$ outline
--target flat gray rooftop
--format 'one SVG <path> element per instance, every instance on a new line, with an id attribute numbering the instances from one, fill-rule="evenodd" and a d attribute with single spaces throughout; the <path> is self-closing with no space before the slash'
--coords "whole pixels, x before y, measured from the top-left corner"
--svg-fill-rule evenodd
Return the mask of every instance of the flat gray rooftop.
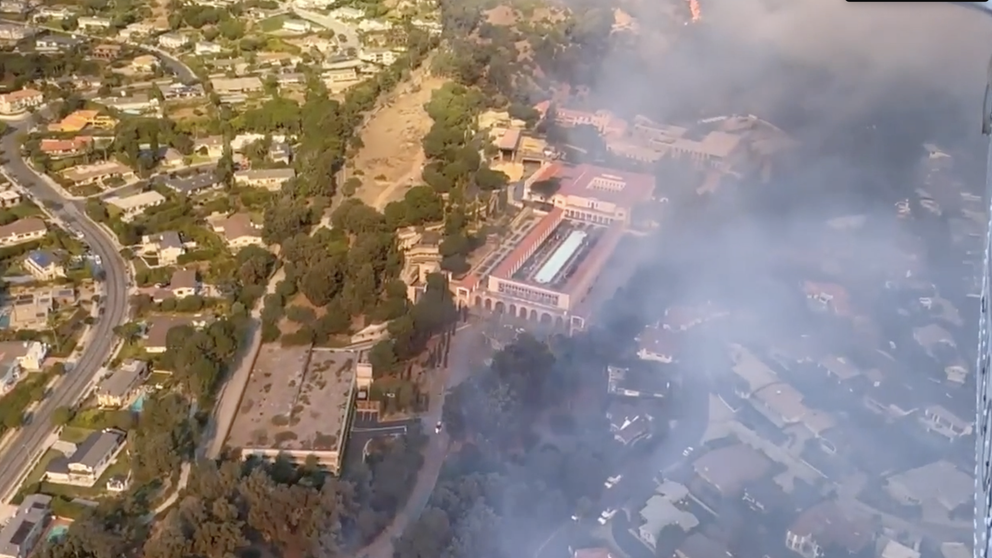
<path id="1" fill-rule="evenodd" d="M 348 352 L 312 351 L 306 347 L 282 347 L 277 344 L 265 344 L 261 349 L 250 377 L 227 442 L 229 446 L 245 449 L 283 450 L 289 452 L 316 452 L 337 451 L 350 406 L 350 397 L 355 371 L 354 354 Z"/>

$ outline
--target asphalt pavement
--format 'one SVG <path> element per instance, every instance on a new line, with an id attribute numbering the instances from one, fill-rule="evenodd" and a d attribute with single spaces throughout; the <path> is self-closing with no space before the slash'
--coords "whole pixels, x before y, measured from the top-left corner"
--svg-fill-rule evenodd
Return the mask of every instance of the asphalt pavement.
<path id="1" fill-rule="evenodd" d="M 656 488 L 655 478 L 663 472 L 675 469 L 687 459 L 682 453 L 689 447 L 698 448 L 708 426 L 709 412 L 709 384 L 704 374 L 688 374 L 677 396 L 680 400 L 681 416 L 676 417 L 675 422 L 666 437 L 660 440 L 645 458 L 630 459 L 616 473 L 622 474 L 622 479 L 613 487 L 605 490 L 590 517 L 577 522 L 569 521 L 550 534 L 537 550 L 534 558 L 564 558 L 570 555 L 569 548 L 576 539 L 587 538 L 590 531 L 598 527 L 597 518 L 607 508 L 620 509 L 632 501 L 645 500 Z M 633 558 L 641 558 L 648 549 L 631 536 L 615 540 L 623 551 Z"/>
<path id="2" fill-rule="evenodd" d="M 6 160 L 3 171 L 31 194 L 35 199 L 42 202 L 53 215 L 80 231 L 93 253 L 100 257 L 105 276 L 101 301 L 105 311 L 91 327 L 91 334 L 81 356 L 72 369 L 54 388 L 52 392 L 35 410 L 30 423 L 20 429 L 0 457 L 0 497 L 6 498 L 17 489 L 17 484 L 42 448 L 45 441 L 52 431 L 51 414 L 57 407 L 75 405 L 103 364 L 110 356 L 116 340 L 112 330 L 126 318 L 128 290 L 128 271 L 112 240 L 104 230 L 86 216 L 82 203 L 64 200 L 58 191 L 34 173 L 22 160 L 16 136 L 31 127 L 30 118 L 17 122 L 10 122 L 12 129 L 0 141 L 0 147 Z"/>
<path id="3" fill-rule="evenodd" d="M 380 422 L 373 420 L 363 420 L 357 415 L 349 435 L 345 457 L 345 468 L 358 466 L 364 459 L 367 444 L 373 440 L 378 438 L 405 434 L 408 428 L 420 420 L 418 419 L 411 419 Z M 425 434 L 433 435 L 433 430 L 424 430 Z"/>

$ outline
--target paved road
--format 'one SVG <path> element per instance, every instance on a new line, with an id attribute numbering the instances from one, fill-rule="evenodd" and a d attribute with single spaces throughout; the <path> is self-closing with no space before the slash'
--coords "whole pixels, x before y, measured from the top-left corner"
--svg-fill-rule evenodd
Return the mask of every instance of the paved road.
<path id="1" fill-rule="evenodd" d="M 397 515 L 390 526 L 371 543 L 356 554 L 361 558 L 393 558 L 393 541 L 402 535 L 408 526 L 418 518 L 425 508 L 436 484 L 448 451 L 449 439 L 446 433 L 434 434 L 434 425 L 441 420 L 443 404 L 447 390 L 455 386 L 467 376 L 463 368 L 474 362 L 473 353 L 477 346 L 475 342 L 478 337 L 474 326 L 463 326 L 453 339 L 448 361 L 452 364 L 443 374 L 436 375 L 430 391 L 430 408 L 428 413 L 421 417 L 424 429 L 431 437 L 425 452 L 425 459 L 405 507 Z"/>
<path id="2" fill-rule="evenodd" d="M 360 44 L 356 28 L 348 24 L 322 14 L 307 9 L 294 3 L 290 9 L 294 14 L 303 19 L 315 24 L 326 28 L 333 32 L 337 37 L 344 36 L 345 40 L 339 44 L 341 49 L 354 48 L 359 48 Z"/>
<path id="3" fill-rule="evenodd" d="M 81 204 L 63 200 L 58 191 L 35 174 L 21 159 L 15 135 L 31 126 L 30 119 L 10 124 L 15 128 L 0 140 L 0 147 L 6 160 L 4 171 L 38 200 L 45 202 L 52 213 L 81 232 L 93 252 L 101 258 L 105 275 L 102 301 L 104 313 L 93 326 L 91 337 L 80 358 L 70 373 L 56 385 L 51 395 L 35 409 L 31 423 L 20 430 L 0 457 L 0 496 L 5 498 L 17 488 L 17 484 L 52 431 L 51 416 L 54 409 L 76 403 L 103 364 L 110 356 L 115 340 L 113 329 L 125 319 L 127 307 L 128 272 L 125 263 L 118 253 L 113 241 L 102 228 L 87 218 Z"/>
<path id="4" fill-rule="evenodd" d="M 654 479 L 662 471 L 673 469 L 686 459 L 682 454 L 687 447 L 698 447 L 706 431 L 709 415 L 709 386 L 704 374 L 687 374 L 687 378 L 678 395 L 681 412 L 669 433 L 651 452 L 647 458 L 630 459 L 619 471 L 623 476 L 617 485 L 605 491 L 593 512 L 596 517 L 606 508 L 620 509 L 633 500 L 643 499 L 652 493 L 656 486 Z M 565 558 L 571 555 L 568 549 L 573 540 L 588 538 L 588 532 L 598 526 L 594 517 L 578 522 L 569 521 L 564 523 L 541 544 L 535 553 L 535 558 Z M 644 553 L 637 552 L 630 555 L 639 556 Z"/>

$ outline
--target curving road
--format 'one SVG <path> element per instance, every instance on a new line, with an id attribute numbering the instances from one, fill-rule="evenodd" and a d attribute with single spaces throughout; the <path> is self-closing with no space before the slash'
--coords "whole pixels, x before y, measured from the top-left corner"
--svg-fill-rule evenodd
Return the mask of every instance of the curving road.
<path id="1" fill-rule="evenodd" d="M 32 126 L 32 118 L 9 124 L 15 129 L 0 139 L 0 147 L 6 160 L 2 170 L 34 198 L 43 203 L 54 216 L 80 231 L 93 253 L 100 257 L 105 276 L 101 303 L 105 311 L 92 327 L 90 337 L 81 356 L 71 371 L 54 388 L 51 394 L 36 409 L 29 424 L 20 429 L 0 456 L 0 497 L 6 499 L 16 490 L 23 475 L 29 470 L 38 454 L 45 449 L 44 443 L 53 430 L 51 419 L 52 412 L 58 407 L 74 405 L 83 394 L 104 362 L 110 357 L 115 341 L 113 329 L 125 319 L 127 308 L 128 271 L 113 242 L 104 230 L 86 216 L 81 203 L 64 200 L 58 191 L 29 168 L 21 157 L 16 135 Z"/>

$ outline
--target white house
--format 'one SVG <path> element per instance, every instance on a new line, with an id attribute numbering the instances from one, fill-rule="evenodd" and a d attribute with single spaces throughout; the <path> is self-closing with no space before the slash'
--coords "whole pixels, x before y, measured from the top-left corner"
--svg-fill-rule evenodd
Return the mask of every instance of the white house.
<path id="1" fill-rule="evenodd" d="M 150 371 L 147 363 L 136 360 L 127 360 L 116 369 L 111 371 L 106 370 L 101 374 L 103 378 L 100 382 L 95 393 L 98 405 L 104 408 L 112 408 L 119 409 L 131 403 L 139 393 L 141 386 L 148 376 Z"/>
<path id="2" fill-rule="evenodd" d="M 158 45 L 163 48 L 170 49 L 180 49 L 187 46 L 191 41 L 188 35 L 177 33 L 166 33 L 158 37 Z"/>
<path id="3" fill-rule="evenodd" d="M 261 236 L 261 227 L 252 220 L 251 216 L 245 213 L 236 213 L 214 223 L 213 227 L 215 232 L 223 236 L 228 246 L 232 251 L 236 252 L 245 247 L 252 245 L 264 247 L 264 242 Z"/>
<path id="4" fill-rule="evenodd" d="M 78 18 L 77 21 L 78 26 L 81 30 L 86 31 L 106 29 L 110 27 L 112 22 L 109 18 L 83 16 Z"/>
<path id="5" fill-rule="evenodd" d="M 290 19 L 284 21 L 282 27 L 283 30 L 295 33 L 306 33 L 312 30 L 312 25 L 310 22 L 303 20 Z"/>
<path id="6" fill-rule="evenodd" d="M 44 343 L 36 342 L 28 342 L 10 341 L 0 343 L 0 394 L 8 392 L 23 378 L 25 372 L 37 371 L 41 370 L 49 349 Z"/>
<path id="7" fill-rule="evenodd" d="M 13 516 L 5 523 L 0 531 L 0 558 L 23 558 L 30 555 L 49 525 L 51 518 L 51 497 L 43 494 L 30 494 L 21 502 Z"/>
<path id="8" fill-rule="evenodd" d="M 66 271 L 58 254 L 44 250 L 35 250 L 28 253 L 23 262 L 26 269 L 32 276 L 40 281 L 51 281 L 57 279 L 66 277 Z"/>
<path id="9" fill-rule="evenodd" d="M 47 226 L 43 220 L 33 217 L 21 219 L 0 227 L 0 246 L 11 246 L 42 239 L 47 233 Z"/>
<path id="10" fill-rule="evenodd" d="M 143 236 L 140 250 L 141 255 L 147 257 L 152 256 L 158 261 L 154 262 L 155 266 L 171 266 L 178 263 L 178 258 L 185 253 L 185 249 L 179 233 L 174 231 L 167 231 L 159 234 Z"/>
<path id="11" fill-rule="evenodd" d="M 148 209 L 166 202 L 166 198 L 156 191 L 147 191 L 129 196 L 121 197 L 113 196 L 106 199 L 106 203 L 122 211 L 120 217 L 123 222 L 130 222 L 144 213 Z"/>
<path id="12" fill-rule="evenodd" d="M 194 46 L 194 53 L 197 55 L 212 55 L 221 53 L 224 49 L 219 45 L 213 42 L 199 41 Z"/>
<path id="13" fill-rule="evenodd" d="M 170 280 L 169 289 L 174 297 L 181 299 L 186 297 L 198 295 L 200 291 L 200 286 L 195 269 L 186 269 L 184 268 L 175 270 Z"/>
<path id="14" fill-rule="evenodd" d="M 272 191 L 279 191 L 285 183 L 296 176 L 295 170 L 290 168 L 283 169 L 253 169 L 238 171 L 234 173 L 234 180 L 237 185 L 262 188 Z"/>
<path id="15" fill-rule="evenodd" d="M 58 456 L 48 464 L 44 474 L 44 480 L 51 483 L 90 487 L 94 486 L 106 470 L 116 459 L 125 446 L 126 438 L 126 432 L 109 429 L 100 432 L 94 432 L 82 442 L 70 456 Z"/>
<path id="16" fill-rule="evenodd" d="M 42 92 L 28 88 L 1 95 L 0 96 L 0 114 L 18 114 L 39 106 L 45 101 Z"/>

